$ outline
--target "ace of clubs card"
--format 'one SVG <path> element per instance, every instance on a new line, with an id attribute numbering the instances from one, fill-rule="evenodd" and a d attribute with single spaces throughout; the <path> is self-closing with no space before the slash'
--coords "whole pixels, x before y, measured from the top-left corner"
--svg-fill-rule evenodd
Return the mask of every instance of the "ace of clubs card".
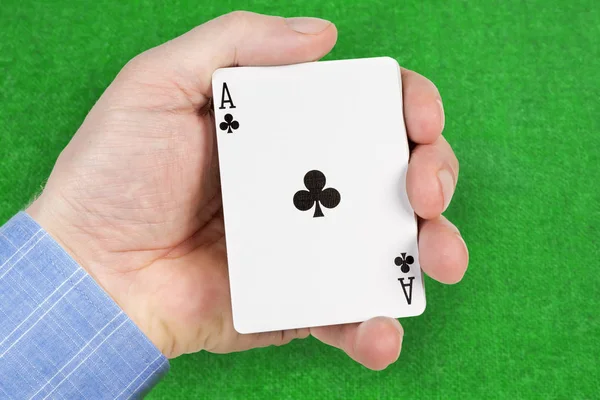
<path id="1" fill-rule="evenodd" d="M 400 67 L 394 59 L 383 57 L 338 61 L 327 61 L 275 67 L 242 67 L 218 69 L 213 75 L 213 96 L 234 327 L 241 334 L 366 321 L 375 316 L 403 317 L 420 315 L 426 307 L 423 277 L 418 261 L 417 222 L 406 192 L 406 174 L 409 157 L 409 147 L 404 124 Z"/>

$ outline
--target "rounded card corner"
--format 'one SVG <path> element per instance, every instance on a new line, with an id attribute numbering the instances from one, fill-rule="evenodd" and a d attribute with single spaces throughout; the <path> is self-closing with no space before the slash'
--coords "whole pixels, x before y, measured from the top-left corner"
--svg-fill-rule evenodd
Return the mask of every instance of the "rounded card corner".
<path id="1" fill-rule="evenodd" d="M 394 58 L 390 56 L 383 56 L 382 59 L 383 60 L 387 63 L 394 66 L 395 67 L 400 68 L 400 66 L 397 60 Z"/>
<path id="2" fill-rule="evenodd" d="M 384 56 L 379 58 L 385 66 L 390 68 L 394 70 L 395 71 L 400 72 L 400 65 L 398 61 L 394 58 L 390 56 Z"/>
<path id="3" fill-rule="evenodd" d="M 384 56 L 379 58 L 382 60 L 382 64 L 386 70 L 387 71 L 389 67 L 389 72 L 397 76 L 398 79 L 400 83 L 401 86 L 402 84 L 401 68 L 398 61 L 390 56 Z"/>
<path id="4" fill-rule="evenodd" d="M 219 79 L 219 75 L 220 75 L 224 72 L 225 68 L 218 68 L 212 73 L 212 77 L 211 78 L 213 82 Z"/>
<path id="5" fill-rule="evenodd" d="M 233 318 L 233 326 L 234 330 L 240 334 L 246 334 L 255 333 L 250 330 L 246 329 L 245 327 L 240 325 L 238 320 L 237 322 L 235 318 Z"/>
<path id="6" fill-rule="evenodd" d="M 427 302 L 425 298 L 423 298 L 423 302 L 420 308 L 416 308 L 414 316 L 416 316 L 414 317 L 422 315 L 426 310 L 427 306 Z"/>

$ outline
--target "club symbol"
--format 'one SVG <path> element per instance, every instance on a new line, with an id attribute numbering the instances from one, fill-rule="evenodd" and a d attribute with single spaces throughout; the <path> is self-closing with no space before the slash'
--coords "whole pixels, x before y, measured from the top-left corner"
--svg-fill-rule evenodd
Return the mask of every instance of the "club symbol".
<path id="1" fill-rule="evenodd" d="M 400 266 L 403 273 L 408 273 L 410 269 L 410 265 L 414 263 L 414 259 L 411 255 L 406 256 L 406 253 L 401 253 L 401 256 L 394 259 L 394 262 L 396 266 Z"/>
<path id="2" fill-rule="evenodd" d="M 340 203 L 341 197 L 340 193 L 335 188 L 330 188 L 324 189 L 326 182 L 325 174 L 317 170 L 310 170 L 304 177 L 304 181 L 305 187 L 309 190 L 301 190 L 295 193 L 293 200 L 294 206 L 301 211 L 306 211 L 312 208 L 314 203 L 316 205 L 313 217 L 324 217 L 320 205 L 330 209 L 334 208 Z"/>
<path id="3" fill-rule="evenodd" d="M 230 114 L 226 114 L 224 118 L 225 121 L 220 123 L 220 126 L 219 124 L 220 129 L 224 131 L 227 130 L 227 133 L 232 133 L 232 129 L 236 131 L 239 127 L 239 122 L 234 120 L 233 121 L 233 116 Z"/>

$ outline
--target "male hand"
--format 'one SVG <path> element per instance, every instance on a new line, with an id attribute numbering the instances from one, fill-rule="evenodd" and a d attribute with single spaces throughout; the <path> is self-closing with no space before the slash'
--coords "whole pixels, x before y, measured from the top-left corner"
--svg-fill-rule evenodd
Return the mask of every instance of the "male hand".
<path id="1" fill-rule="evenodd" d="M 233 330 L 213 117 L 210 111 L 211 75 L 216 68 L 241 65 L 281 65 L 317 60 L 329 52 L 336 42 L 337 33 L 334 24 L 318 19 L 286 19 L 243 12 L 234 12 L 206 23 L 180 37 L 140 54 L 127 64 L 97 102 L 72 140 L 61 154 L 42 194 L 27 210 L 97 281 L 162 352 L 169 357 L 202 350 L 223 353 L 285 343 L 311 334 L 325 343 L 343 349 L 349 356 L 371 369 L 383 369 L 398 358 L 403 332 L 398 320 L 389 318 L 376 318 L 363 323 L 247 335 L 239 334 Z M 414 144 L 407 177 L 408 196 L 420 220 L 419 247 L 421 268 L 430 276 L 443 283 L 456 283 L 462 278 L 468 263 L 467 249 L 457 229 L 441 215 L 450 202 L 458 176 L 458 163 L 448 143 L 441 135 L 444 123 L 442 104 L 437 89 L 430 81 L 414 72 L 403 70 L 404 110 L 408 134 Z"/>

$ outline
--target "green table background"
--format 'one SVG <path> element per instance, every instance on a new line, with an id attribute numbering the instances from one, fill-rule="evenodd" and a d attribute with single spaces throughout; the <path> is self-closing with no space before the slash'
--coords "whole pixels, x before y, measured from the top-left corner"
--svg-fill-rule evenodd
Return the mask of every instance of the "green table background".
<path id="1" fill-rule="evenodd" d="M 171 1 L 60 1 L 2 0 L 0 6 L 0 225 L 26 204 L 43 184 L 55 160 L 100 94 L 127 60 L 143 50 L 170 39 L 218 15 L 237 9 L 287 16 L 319 16 L 336 22 L 340 41 L 327 60 L 388 55 L 435 81 L 443 97 L 447 116 L 445 132 L 461 161 L 461 178 L 451 207 L 446 214 L 462 231 L 470 250 L 470 267 L 461 285 L 449 286 L 427 281 L 428 309 L 423 316 L 404 320 L 406 335 L 400 361 L 383 372 L 373 372 L 353 363 L 342 353 L 310 339 L 281 348 L 270 348 L 229 355 L 197 354 L 174 359 L 171 372 L 151 394 L 149 399 L 286 399 L 507 398 L 600 399 L 600 229 L 600 4 L 596 1 L 364 1 L 318 0 L 286 2 L 273 0 Z"/>

